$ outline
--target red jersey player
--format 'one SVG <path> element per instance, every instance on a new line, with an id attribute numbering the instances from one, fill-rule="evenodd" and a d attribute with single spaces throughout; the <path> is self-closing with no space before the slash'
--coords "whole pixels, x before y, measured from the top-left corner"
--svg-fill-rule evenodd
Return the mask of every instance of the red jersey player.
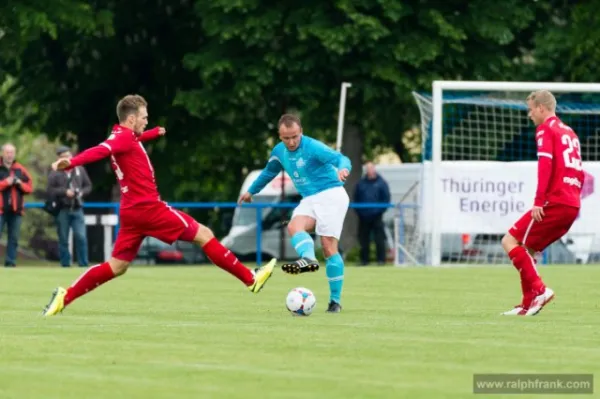
<path id="1" fill-rule="evenodd" d="M 532 210 L 522 216 L 502 239 L 502 245 L 520 275 L 523 296 L 521 304 L 502 314 L 509 315 L 535 315 L 554 298 L 554 292 L 544 284 L 537 272 L 536 263 L 532 255 L 536 252 L 540 252 L 567 233 L 578 215 L 580 206 L 580 194 L 584 180 L 579 139 L 573 129 L 566 125 L 555 115 L 556 99 L 549 91 L 541 90 L 531 93 L 527 98 L 529 117 L 537 125 L 536 136 L 538 163 L 538 180 L 536 193 Z"/>
<path id="2" fill-rule="evenodd" d="M 180 240 L 193 242 L 201 246 L 208 258 L 218 266 L 232 274 L 244 283 L 251 292 L 259 292 L 272 274 L 276 260 L 272 259 L 268 264 L 252 271 L 246 267 L 226 248 L 216 239 L 209 228 L 200 224 L 186 213 L 173 209 L 160 199 L 155 180 L 153 166 L 143 146 L 143 142 L 154 139 L 167 133 L 164 128 L 159 127 L 143 132 L 148 122 L 147 104 L 143 97 L 136 95 L 128 95 L 119 101 L 117 108 L 119 124 L 115 125 L 110 136 L 99 145 L 83 152 L 69 160 L 64 158 L 52 164 L 53 169 L 68 169 L 109 157 L 121 189 L 120 220 L 121 225 L 116 240 L 111 259 L 101 264 L 91 267 L 84 273 L 67 289 L 59 287 L 54 291 L 50 301 L 44 310 L 44 316 L 56 315 L 74 300 L 115 277 L 125 273 L 131 261 L 135 259 L 143 239 L 148 235 L 169 243 Z"/>

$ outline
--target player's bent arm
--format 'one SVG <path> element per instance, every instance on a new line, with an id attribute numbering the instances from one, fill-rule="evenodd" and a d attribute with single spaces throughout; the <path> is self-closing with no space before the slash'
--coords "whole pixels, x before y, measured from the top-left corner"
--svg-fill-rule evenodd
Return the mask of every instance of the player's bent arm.
<path id="1" fill-rule="evenodd" d="M 82 152 L 75 156 L 70 160 L 70 164 L 68 170 L 76 166 L 81 166 L 90 163 L 92 163 L 107 157 L 112 153 L 108 146 L 104 143 L 99 145 L 88 149 Z"/>
<path id="2" fill-rule="evenodd" d="M 546 201 L 546 194 L 550 180 L 552 171 L 552 158 L 544 156 L 540 156 L 538 163 L 538 177 L 537 188 L 534 202 L 534 206 L 543 207 Z"/>
<path id="3" fill-rule="evenodd" d="M 160 136 L 160 127 L 155 127 L 155 128 L 145 131 L 139 136 L 138 140 L 142 142 L 149 141 L 154 139 Z"/>
<path id="4" fill-rule="evenodd" d="M 351 172 L 352 167 L 350 159 L 339 152 L 332 149 L 323 143 L 318 141 L 314 141 L 314 153 L 319 161 L 325 164 L 331 164 L 339 170 L 346 169 Z"/>
<path id="5" fill-rule="evenodd" d="M 248 190 L 249 193 L 253 195 L 257 194 L 259 192 L 281 172 L 282 168 L 281 164 L 278 158 L 272 155 L 265 168 L 259 175 L 258 177 L 252 184 Z"/>
<path id="6" fill-rule="evenodd" d="M 347 169 L 350 173 L 352 169 L 352 165 L 350 159 L 342 154 L 340 154 L 340 158 L 337 166 L 338 170 Z"/>

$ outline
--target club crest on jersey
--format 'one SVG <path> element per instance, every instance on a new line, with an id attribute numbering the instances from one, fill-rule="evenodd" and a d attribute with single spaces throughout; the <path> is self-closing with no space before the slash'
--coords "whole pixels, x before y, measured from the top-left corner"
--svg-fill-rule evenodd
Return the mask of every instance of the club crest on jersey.
<path id="1" fill-rule="evenodd" d="M 108 140 L 111 140 L 115 138 L 116 137 L 115 134 L 111 134 L 108 138 Z"/>
<path id="2" fill-rule="evenodd" d="M 299 168 L 301 168 L 305 166 L 305 161 L 300 157 L 296 162 L 296 166 Z"/>

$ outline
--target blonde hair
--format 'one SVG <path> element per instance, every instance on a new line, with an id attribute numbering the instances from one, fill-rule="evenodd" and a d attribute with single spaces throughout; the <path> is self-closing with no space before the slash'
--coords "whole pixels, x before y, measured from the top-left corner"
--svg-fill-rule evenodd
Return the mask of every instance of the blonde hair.
<path id="1" fill-rule="evenodd" d="M 129 115 L 138 113 L 140 107 L 147 107 L 147 102 L 142 96 L 138 95 L 127 95 L 120 100 L 117 105 L 116 111 L 118 118 L 119 122 L 124 122 Z"/>
<path id="2" fill-rule="evenodd" d="M 535 106 L 543 105 L 548 111 L 554 112 L 556 108 L 556 100 L 554 96 L 550 91 L 546 90 L 538 90 L 538 91 L 531 92 L 527 98 L 527 102 L 532 101 Z"/>

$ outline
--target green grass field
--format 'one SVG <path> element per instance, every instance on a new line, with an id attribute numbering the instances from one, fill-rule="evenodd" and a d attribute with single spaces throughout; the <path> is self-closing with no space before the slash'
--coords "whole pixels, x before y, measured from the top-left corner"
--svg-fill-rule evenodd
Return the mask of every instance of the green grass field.
<path id="1" fill-rule="evenodd" d="M 542 267 L 543 278 L 557 292 L 556 300 L 535 317 L 505 317 L 498 315 L 520 301 L 518 278 L 512 267 L 438 268 L 347 268 L 342 314 L 325 314 L 328 292 L 324 269 L 312 275 L 288 276 L 278 270 L 260 295 L 251 294 L 231 276 L 213 267 L 154 267 L 134 266 L 126 275 L 79 299 L 60 316 L 43 320 L 39 314 L 55 285 L 67 285 L 81 273 L 81 269 L 33 268 L 0 269 L 0 399 L 191 398 L 455 398 L 484 397 L 472 394 L 473 373 L 598 373 L 600 369 L 600 321 L 598 293 L 600 267 Z M 290 316 L 283 303 L 288 289 L 302 285 L 314 290 L 318 303 L 314 315 L 302 318 Z M 572 395 L 521 395 L 517 397 L 568 397 Z M 491 395 L 495 398 L 511 398 L 515 395 Z"/>

